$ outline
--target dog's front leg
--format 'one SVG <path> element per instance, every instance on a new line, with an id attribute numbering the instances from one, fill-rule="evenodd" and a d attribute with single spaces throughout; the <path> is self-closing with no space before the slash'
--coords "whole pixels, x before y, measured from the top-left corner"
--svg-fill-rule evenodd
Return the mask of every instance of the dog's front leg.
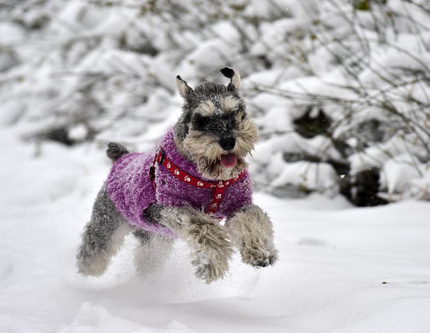
<path id="1" fill-rule="evenodd" d="M 229 267 L 228 261 L 231 257 L 233 252 L 230 243 L 227 238 L 227 234 L 217 221 L 204 213 L 190 207 L 164 207 L 160 205 L 151 205 L 145 212 L 146 216 L 172 230 L 192 248 L 194 252 L 194 258 L 192 262 L 196 269 L 195 275 L 208 283 L 223 278 Z"/>
<path id="2" fill-rule="evenodd" d="M 252 205 L 246 205 L 235 211 L 227 221 L 226 226 L 233 244 L 239 248 L 242 257 L 242 261 L 255 267 L 263 267 L 274 264 L 278 258 L 278 252 L 273 243 L 273 228 L 269 217 L 259 206 L 251 204 Z"/>

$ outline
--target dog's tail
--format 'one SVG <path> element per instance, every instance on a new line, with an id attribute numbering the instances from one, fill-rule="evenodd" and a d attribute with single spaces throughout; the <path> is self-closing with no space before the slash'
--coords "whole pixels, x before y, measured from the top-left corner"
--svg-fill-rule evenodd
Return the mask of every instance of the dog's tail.
<path id="1" fill-rule="evenodd" d="M 122 156 L 129 153 L 128 149 L 124 146 L 118 143 L 113 142 L 109 142 L 108 145 L 108 147 L 106 153 L 109 158 L 114 162 L 116 161 Z"/>

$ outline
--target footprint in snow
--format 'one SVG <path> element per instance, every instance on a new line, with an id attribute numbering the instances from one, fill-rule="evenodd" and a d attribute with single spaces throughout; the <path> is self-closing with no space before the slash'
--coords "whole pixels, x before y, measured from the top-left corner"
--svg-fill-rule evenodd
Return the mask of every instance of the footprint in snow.
<path id="1" fill-rule="evenodd" d="M 329 244 L 326 242 L 322 240 L 313 238 L 301 238 L 298 242 L 297 244 L 300 245 L 304 246 L 321 247 L 329 247 Z"/>

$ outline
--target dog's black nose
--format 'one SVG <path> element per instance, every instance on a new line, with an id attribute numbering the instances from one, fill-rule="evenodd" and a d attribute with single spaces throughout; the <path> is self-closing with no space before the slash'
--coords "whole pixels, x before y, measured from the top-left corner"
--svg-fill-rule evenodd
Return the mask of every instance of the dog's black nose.
<path id="1" fill-rule="evenodd" d="M 220 146 L 225 150 L 232 150 L 234 148 L 235 144 L 235 138 L 231 137 L 227 138 L 224 138 L 219 141 Z"/>

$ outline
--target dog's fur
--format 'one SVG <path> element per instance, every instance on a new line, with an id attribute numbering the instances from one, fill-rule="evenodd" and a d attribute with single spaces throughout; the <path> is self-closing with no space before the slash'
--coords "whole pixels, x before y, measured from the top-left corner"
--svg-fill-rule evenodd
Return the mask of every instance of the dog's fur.
<path id="1" fill-rule="evenodd" d="M 178 76 L 176 82 L 179 93 L 185 100 L 183 112 L 174 129 L 174 140 L 177 150 L 186 158 L 195 164 L 202 177 L 212 180 L 225 180 L 238 176 L 247 166 L 244 157 L 251 152 L 258 137 L 256 126 L 247 116 L 244 102 L 239 95 L 240 83 L 240 75 L 235 69 L 225 68 L 220 71 L 232 81 L 226 86 L 211 82 L 206 82 L 200 85 L 194 90 Z M 229 268 L 229 260 L 233 254 L 232 245 L 239 249 L 243 262 L 256 267 L 263 267 L 274 264 L 278 257 L 273 241 L 273 230 L 271 221 L 265 212 L 255 204 L 243 206 L 228 217 L 224 227 L 209 215 L 190 207 L 164 207 L 158 204 L 153 204 L 142 213 L 149 220 L 169 228 L 189 245 L 193 251 L 193 263 L 196 275 L 209 283 L 223 277 Z M 135 258 L 138 273 L 144 276 L 151 274 L 162 265 L 172 247 L 173 239 L 156 234 L 131 226 L 117 210 L 107 195 L 106 188 L 102 187 L 95 202 L 91 220 L 86 226 L 81 247 L 77 256 L 79 272 L 86 275 L 98 276 L 104 273 L 112 256 L 118 251 L 126 234 L 132 231 L 139 240 Z M 125 147 L 115 143 L 110 143 L 106 154 L 114 161 L 129 151 Z M 237 157 L 237 163 L 235 167 L 225 168 L 220 163 L 221 155 L 233 152 Z"/>

